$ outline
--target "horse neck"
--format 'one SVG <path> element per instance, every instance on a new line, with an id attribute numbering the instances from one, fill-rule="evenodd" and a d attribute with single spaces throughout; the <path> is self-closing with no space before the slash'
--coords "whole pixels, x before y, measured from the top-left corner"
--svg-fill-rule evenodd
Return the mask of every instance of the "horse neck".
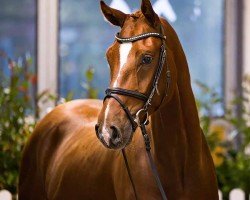
<path id="1" fill-rule="evenodd" d="M 164 30 L 168 35 L 166 43 L 168 47 L 172 52 L 174 62 L 177 73 L 177 79 L 174 88 L 174 93 L 169 103 L 164 103 L 152 117 L 153 144 L 155 151 L 155 156 L 161 160 L 166 160 L 166 155 L 170 154 L 174 151 L 183 159 L 185 155 L 192 154 L 191 159 L 200 159 L 197 151 L 201 150 L 204 140 L 200 127 L 198 115 L 194 97 L 191 86 L 190 80 L 190 76 L 187 61 L 183 50 L 177 35 L 172 27 L 164 20 L 161 20 L 164 26 Z M 165 157 L 165 159 L 160 158 Z"/>
<path id="2" fill-rule="evenodd" d="M 192 178 L 195 173 L 201 177 L 204 171 L 200 170 L 202 167 L 203 158 L 208 157 L 209 151 L 203 151 L 204 143 L 204 139 L 200 128 L 196 109 L 193 110 L 188 114 L 186 109 L 189 109 L 189 102 L 182 104 L 177 85 L 171 101 L 159 108 L 159 110 L 151 117 L 152 129 L 151 141 L 152 145 L 152 154 L 160 175 L 165 186 L 169 187 L 169 190 L 180 191 L 187 190 L 189 187 L 187 181 L 192 179 L 193 185 L 197 185 L 201 180 L 194 178 Z M 205 168 L 210 170 L 212 166 L 209 166 L 209 168 L 205 167 Z"/>
<path id="3" fill-rule="evenodd" d="M 176 85 L 176 89 L 171 100 L 166 104 L 160 107 L 156 112 L 151 118 L 152 124 L 152 142 L 153 152 L 155 159 L 159 162 L 164 165 L 164 161 L 169 162 L 170 160 L 166 159 L 166 155 L 171 159 L 173 159 L 177 162 L 182 162 L 187 159 L 186 155 L 191 151 L 197 151 L 199 147 L 200 149 L 202 144 L 202 137 L 201 130 L 199 126 L 198 114 L 196 108 L 187 113 L 186 109 L 191 105 L 188 102 L 182 105 L 179 93 L 178 87 Z"/>

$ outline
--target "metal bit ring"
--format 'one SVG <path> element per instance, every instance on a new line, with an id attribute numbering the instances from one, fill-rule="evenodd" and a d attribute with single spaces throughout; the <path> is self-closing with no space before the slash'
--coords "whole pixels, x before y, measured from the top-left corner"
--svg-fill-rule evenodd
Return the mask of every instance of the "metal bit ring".
<path id="1" fill-rule="evenodd" d="M 147 124 L 149 120 L 149 116 L 148 112 L 144 109 L 140 109 L 136 114 L 135 120 L 134 120 L 138 125 L 139 126 L 142 124 L 140 120 L 140 114 L 144 112 L 144 113 L 146 116 L 146 118 L 144 122 L 143 123 L 144 125 L 148 125 Z"/>

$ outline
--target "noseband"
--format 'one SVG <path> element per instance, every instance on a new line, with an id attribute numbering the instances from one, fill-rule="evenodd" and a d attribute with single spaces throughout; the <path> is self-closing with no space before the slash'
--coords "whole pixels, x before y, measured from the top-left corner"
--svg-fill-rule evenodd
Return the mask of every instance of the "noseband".
<path id="1" fill-rule="evenodd" d="M 151 147 L 150 146 L 150 142 L 148 134 L 145 127 L 148 123 L 148 109 L 150 105 L 155 93 L 157 90 L 158 84 L 166 58 L 166 48 L 165 43 L 166 37 L 162 34 L 154 32 L 149 33 L 145 33 L 135 36 L 127 38 L 123 38 L 119 36 L 118 32 L 115 37 L 118 42 L 123 43 L 134 42 L 151 37 L 155 37 L 162 40 L 162 44 L 160 48 L 160 55 L 158 63 L 158 66 L 156 70 L 151 88 L 151 90 L 148 95 L 135 91 L 116 87 L 114 88 L 109 88 L 105 91 L 106 95 L 104 98 L 104 102 L 108 98 L 112 98 L 116 100 L 120 105 L 125 112 L 131 124 L 134 132 L 139 125 L 143 136 L 150 165 L 159 189 L 161 193 L 163 200 L 167 199 L 158 174 L 157 170 L 152 158 L 150 151 Z M 135 114 L 131 114 L 130 110 L 128 108 L 122 100 L 117 95 L 128 96 L 140 100 L 144 102 L 144 106 Z M 136 199 L 138 198 L 128 164 L 124 148 L 122 151 L 129 177 L 132 184 Z M 170 69 L 167 63 L 167 72 L 166 83 L 167 81 L 166 90 L 166 96 L 169 87 L 171 78 L 170 73 Z M 140 119 L 142 114 L 147 118 L 143 120 Z"/>

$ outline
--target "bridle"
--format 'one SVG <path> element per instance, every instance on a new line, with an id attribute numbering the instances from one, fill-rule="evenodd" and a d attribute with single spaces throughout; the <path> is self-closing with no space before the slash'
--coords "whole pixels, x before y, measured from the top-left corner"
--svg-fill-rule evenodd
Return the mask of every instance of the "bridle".
<path id="1" fill-rule="evenodd" d="M 148 134 L 146 130 L 146 125 L 149 123 L 148 118 L 148 109 L 151 104 L 154 95 L 157 90 L 159 79 L 161 75 L 166 58 L 166 48 L 165 43 L 166 37 L 164 34 L 153 32 L 148 32 L 150 33 L 145 33 L 135 36 L 127 38 L 123 38 L 119 36 L 118 32 L 115 37 L 117 41 L 121 43 L 134 42 L 147 38 L 152 37 L 160 38 L 162 40 L 162 44 L 160 48 L 160 55 L 157 69 L 155 73 L 153 81 L 151 90 L 149 94 L 150 95 L 146 95 L 136 91 L 119 88 L 109 88 L 105 91 L 106 95 L 104 98 L 104 102 L 108 98 L 112 98 L 116 100 L 120 105 L 125 112 L 132 126 L 134 132 L 139 125 L 143 136 L 150 165 L 159 189 L 161 193 L 162 199 L 166 200 L 167 198 L 159 177 L 156 167 L 153 161 L 152 156 L 150 152 L 151 147 L 150 146 L 150 142 Z M 131 114 L 128 108 L 123 102 L 117 95 L 129 96 L 145 102 L 143 108 L 138 111 L 135 115 Z M 125 150 L 122 148 L 122 152 L 131 183 L 135 194 L 136 199 L 138 199 L 138 196 L 136 192 L 135 185 L 132 178 L 126 156 Z M 169 66 L 167 64 L 167 70 L 166 79 L 167 83 L 166 88 L 166 96 L 170 83 L 171 79 Z M 139 116 L 142 114 L 146 115 L 146 119 L 141 121 Z M 163 33 L 163 28 L 161 28 L 161 29 Z"/>
<path id="2" fill-rule="evenodd" d="M 146 126 L 149 123 L 148 118 L 148 111 L 149 107 L 157 89 L 159 80 L 165 63 L 166 57 L 166 42 L 165 44 L 166 37 L 163 33 L 163 28 L 161 27 L 162 33 L 151 32 L 142 34 L 127 38 L 121 38 L 118 32 L 115 36 L 116 40 L 121 43 L 135 42 L 146 38 L 153 37 L 159 38 L 162 40 L 162 44 L 160 48 L 160 55 L 157 68 L 154 77 L 151 90 L 148 95 L 143 94 L 139 92 L 116 87 L 114 88 L 109 88 L 105 91 L 106 95 L 104 98 L 104 102 L 108 98 L 112 98 L 116 100 L 125 112 L 132 126 L 133 133 L 136 129 L 139 125 L 143 136 L 150 165 L 159 189 L 161 193 L 162 199 L 166 200 L 167 199 L 162 185 L 155 165 L 153 161 L 152 156 L 150 152 L 151 147 L 150 146 L 150 140 L 148 134 L 146 130 Z M 131 114 L 128 108 L 122 100 L 117 96 L 119 95 L 128 96 L 145 102 L 143 107 L 135 114 Z M 132 178 L 126 156 L 125 150 L 122 148 L 122 152 L 131 183 L 137 200 L 138 198 L 135 188 L 135 185 Z M 167 83 L 166 88 L 166 96 L 168 91 L 171 79 L 169 67 L 167 63 L 167 70 L 166 79 Z M 142 121 L 141 118 L 143 115 L 144 119 Z"/>
<path id="3" fill-rule="evenodd" d="M 104 101 L 108 98 L 114 98 L 120 105 L 122 107 L 131 123 L 133 131 L 135 131 L 137 127 L 140 123 L 139 122 L 139 116 L 142 112 L 147 113 L 153 97 L 155 93 L 158 89 L 157 88 L 160 76 L 165 62 L 166 56 L 166 49 L 164 41 L 167 38 L 163 34 L 152 32 L 148 33 L 145 33 L 135 36 L 128 38 L 121 38 L 118 32 L 115 36 L 116 40 L 121 43 L 135 42 L 149 37 L 155 37 L 159 38 L 163 41 L 161 46 L 160 49 L 160 55 L 157 69 L 154 78 L 151 90 L 148 96 L 139 92 L 116 87 L 117 88 L 109 88 L 105 90 L 106 96 L 104 97 Z M 129 96 L 138 99 L 144 102 L 145 102 L 143 108 L 138 111 L 135 116 L 136 118 L 132 115 L 127 107 L 117 95 Z M 167 64 L 167 90 L 168 90 L 170 83 L 170 70 Z"/>

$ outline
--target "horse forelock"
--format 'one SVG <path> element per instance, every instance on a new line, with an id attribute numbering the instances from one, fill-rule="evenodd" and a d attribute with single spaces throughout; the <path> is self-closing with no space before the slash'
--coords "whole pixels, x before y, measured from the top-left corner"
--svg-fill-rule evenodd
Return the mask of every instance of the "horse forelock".
<path id="1" fill-rule="evenodd" d="M 136 11 L 128 16 L 124 23 L 123 27 L 121 28 L 120 35 L 122 37 L 132 37 L 132 36 L 141 34 L 147 32 L 154 32 L 158 31 L 156 30 L 150 25 L 145 17 L 141 11 Z"/>

